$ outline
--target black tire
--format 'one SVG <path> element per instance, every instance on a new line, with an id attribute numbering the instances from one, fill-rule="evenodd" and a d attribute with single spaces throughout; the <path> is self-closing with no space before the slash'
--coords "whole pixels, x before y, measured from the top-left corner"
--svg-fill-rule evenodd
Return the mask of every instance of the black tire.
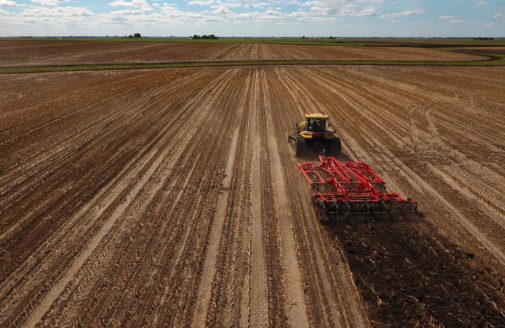
<path id="1" fill-rule="evenodd" d="M 326 152 L 327 156 L 336 156 L 340 154 L 341 152 L 341 140 L 338 138 L 334 138 L 336 139 L 329 140 L 327 143 L 327 147 Z"/>
<path id="2" fill-rule="evenodd" d="M 295 149 L 295 155 L 298 156 L 302 156 L 305 154 L 306 148 L 306 144 L 305 140 L 301 138 L 297 138 L 296 140 Z"/>

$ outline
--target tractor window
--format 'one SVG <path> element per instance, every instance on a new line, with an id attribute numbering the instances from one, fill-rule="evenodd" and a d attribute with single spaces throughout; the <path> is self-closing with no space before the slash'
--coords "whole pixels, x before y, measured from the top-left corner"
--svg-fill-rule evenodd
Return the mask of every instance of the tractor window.
<path id="1" fill-rule="evenodd" d="M 307 126 L 308 131 L 324 132 L 326 129 L 326 123 L 325 119 L 319 119 L 313 118 L 308 120 L 308 128 Z"/>

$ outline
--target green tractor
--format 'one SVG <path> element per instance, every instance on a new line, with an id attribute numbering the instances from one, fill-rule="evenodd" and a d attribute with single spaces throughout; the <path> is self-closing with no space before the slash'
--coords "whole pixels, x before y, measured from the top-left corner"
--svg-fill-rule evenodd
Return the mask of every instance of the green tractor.
<path id="1" fill-rule="evenodd" d="M 336 136 L 334 131 L 329 127 L 328 121 L 329 117 L 324 114 L 319 114 L 309 113 L 305 115 L 305 121 L 296 124 L 294 135 L 288 135 L 288 141 L 293 147 L 297 157 L 318 154 L 323 154 L 327 156 L 337 156 L 341 151 L 341 140 Z"/>

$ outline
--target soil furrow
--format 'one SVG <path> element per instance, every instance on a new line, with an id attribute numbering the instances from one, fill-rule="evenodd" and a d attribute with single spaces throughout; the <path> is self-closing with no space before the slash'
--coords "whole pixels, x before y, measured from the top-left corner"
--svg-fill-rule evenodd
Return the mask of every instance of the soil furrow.
<path id="1" fill-rule="evenodd" d="M 501 68 L 435 67 L 305 67 L 204 68 L 143 71 L 10 75 L 0 81 L 0 97 L 5 105 L 0 111 L 0 324 L 4 326 L 235 326 L 245 327 L 442 326 L 499 326 L 505 318 L 504 174 L 505 146 L 503 139 L 505 71 Z M 326 113 L 344 145 L 340 160 L 365 160 L 387 180 L 388 189 L 417 200 L 422 213 L 395 221 L 377 219 L 367 224 L 325 225 L 319 222 L 312 198 L 312 192 L 296 165 L 298 160 L 285 139 L 306 112 Z M 143 61 L 140 53 L 180 60 L 189 56 L 195 60 L 258 58 L 333 58 L 342 54 L 369 57 L 370 53 L 360 49 L 317 46 L 312 48 L 267 44 L 201 44 L 188 53 L 189 45 L 150 44 L 105 46 L 80 54 L 69 48 L 52 49 L 34 41 L 33 46 L 45 54 L 40 61 L 58 61 L 65 52 L 71 62 L 104 60 L 111 54 L 119 60 Z M 422 55 L 414 49 L 394 49 L 399 56 Z M 0 57 L 20 51 L 11 44 Z M 376 58 L 386 56 L 380 48 L 374 48 Z M 24 59 L 11 57 L 11 64 L 22 64 Z"/>

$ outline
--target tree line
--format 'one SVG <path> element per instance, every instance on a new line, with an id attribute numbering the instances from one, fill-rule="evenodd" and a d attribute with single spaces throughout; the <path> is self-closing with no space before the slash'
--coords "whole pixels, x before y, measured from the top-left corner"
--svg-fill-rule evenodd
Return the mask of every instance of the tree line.
<path id="1" fill-rule="evenodd" d="M 196 34 L 192 36 L 189 38 L 194 39 L 218 39 L 218 37 L 217 37 L 213 34 L 207 35 L 203 35 L 201 36 Z"/>

